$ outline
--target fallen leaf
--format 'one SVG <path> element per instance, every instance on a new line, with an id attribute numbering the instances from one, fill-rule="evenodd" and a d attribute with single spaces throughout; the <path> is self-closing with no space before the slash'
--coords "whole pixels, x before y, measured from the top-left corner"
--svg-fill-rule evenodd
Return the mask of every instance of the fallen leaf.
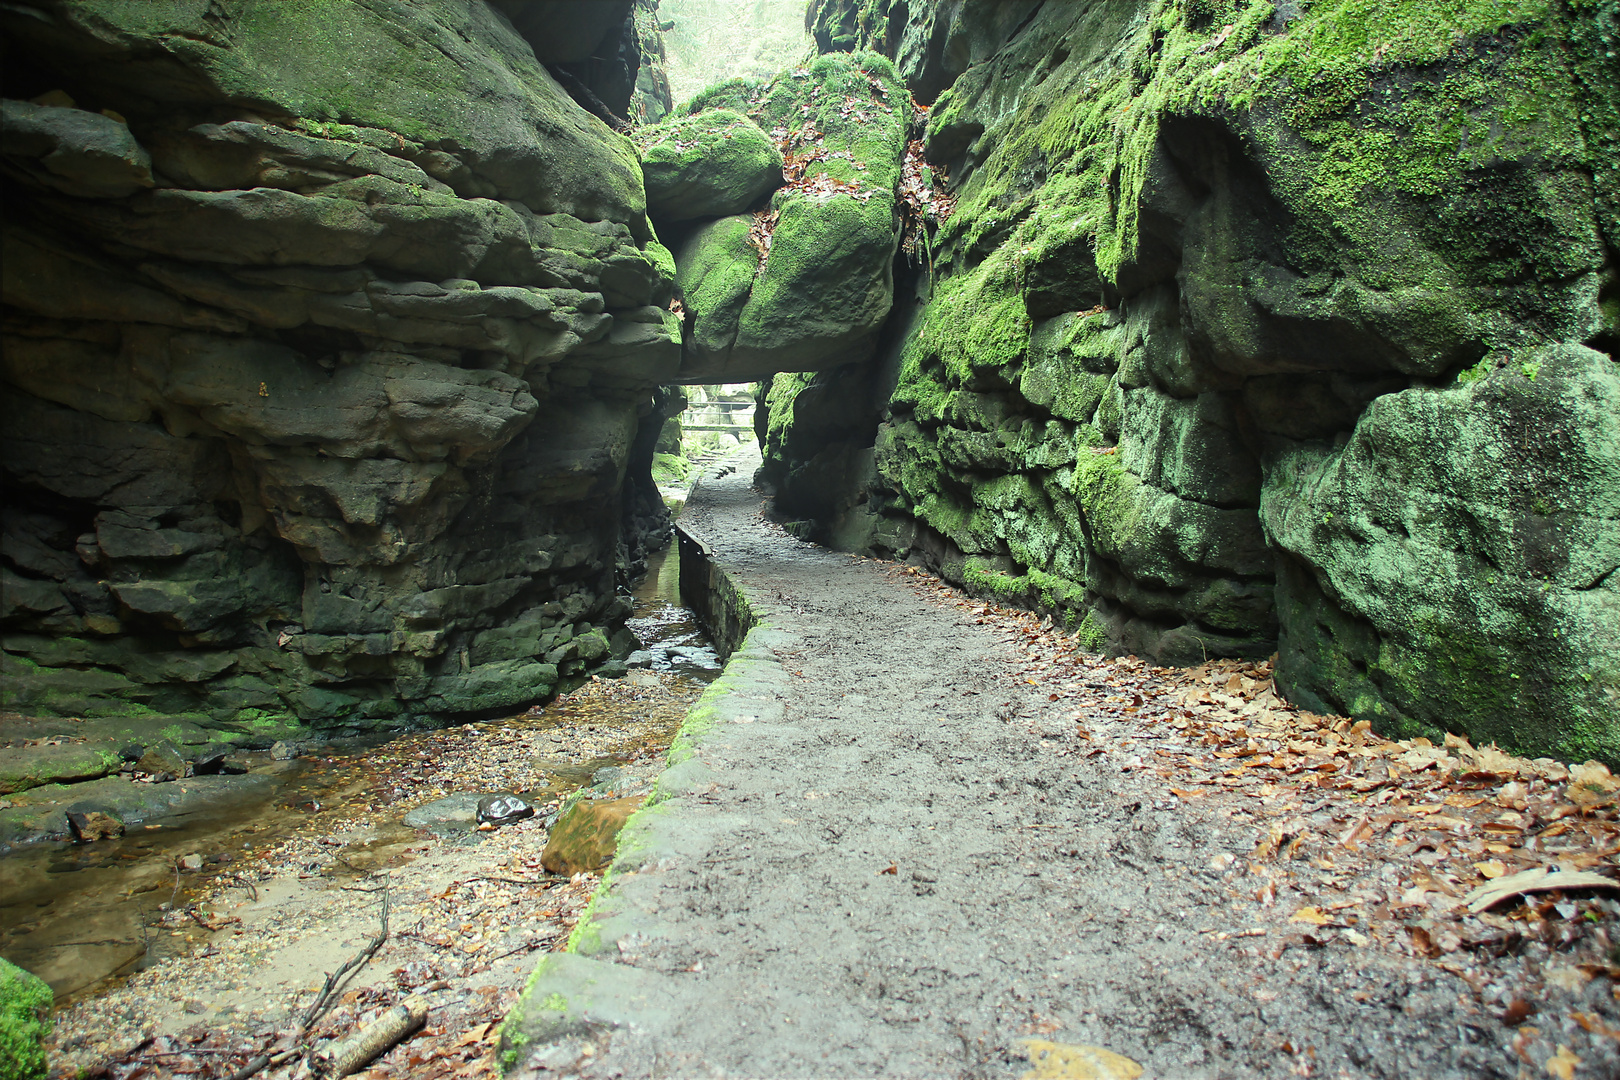
<path id="1" fill-rule="evenodd" d="M 1578 967 L 1564 967 L 1548 968 L 1545 972 L 1545 981 L 1550 985 L 1558 987 L 1572 993 L 1578 992 L 1593 977 Z"/>
<path id="2" fill-rule="evenodd" d="M 1571 1014 L 1572 1018 L 1587 1032 L 1620 1040 L 1620 1029 L 1610 1028 L 1598 1014 L 1578 1011 Z"/>
<path id="3" fill-rule="evenodd" d="M 1473 864 L 1474 868 L 1485 878 L 1493 880 L 1503 877 L 1506 873 L 1506 866 L 1499 860 L 1494 859 Z"/>
<path id="4" fill-rule="evenodd" d="M 458 1047 L 476 1044 L 484 1042 L 494 1024 L 493 1020 L 474 1027 L 463 1033 L 452 1045 Z"/>
<path id="5" fill-rule="evenodd" d="M 1099 1047 L 1058 1043 L 1034 1039 L 1020 1040 L 1034 1068 L 1024 1074 L 1021 1080 L 1135 1080 L 1143 1074 L 1143 1067 L 1131 1059 Z"/>
<path id="6" fill-rule="evenodd" d="M 1581 1063 L 1581 1059 L 1572 1053 L 1566 1045 L 1559 1044 L 1554 1055 L 1548 1059 L 1544 1065 L 1544 1070 L 1559 1080 L 1573 1080 L 1575 1070 Z"/>
<path id="7" fill-rule="evenodd" d="M 1429 932 L 1421 926 L 1410 926 L 1406 928 L 1413 947 L 1418 954 L 1431 959 L 1436 958 L 1441 955 L 1442 951 L 1431 939 Z"/>
<path id="8" fill-rule="evenodd" d="M 1533 1003 L 1522 997 L 1514 997 L 1509 1003 L 1503 1013 L 1499 1017 L 1504 1024 L 1515 1026 L 1536 1013 L 1537 1009 Z"/>
<path id="9" fill-rule="evenodd" d="M 1587 871 L 1569 871 L 1555 872 L 1541 867 L 1506 876 L 1473 890 L 1461 900 L 1469 911 L 1477 914 L 1504 900 L 1531 893 L 1558 890 L 1594 888 L 1620 890 L 1620 882 Z"/>
<path id="10" fill-rule="evenodd" d="M 1332 919 L 1315 907 L 1302 907 L 1291 916 L 1289 921 L 1307 923 L 1318 926 L 1323 926 L 1331 923 Z"/>

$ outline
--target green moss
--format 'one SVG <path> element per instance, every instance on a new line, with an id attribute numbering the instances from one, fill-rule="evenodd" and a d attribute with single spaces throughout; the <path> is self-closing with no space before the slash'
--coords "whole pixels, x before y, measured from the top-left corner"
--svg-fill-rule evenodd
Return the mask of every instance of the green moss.
<path id="1" fill-rule="evenodd" d="M 652 468 L 653 479 L 659 486 L 677 486 L 684 483 L 690 474 L 692 463 L 678 455 L 663 453 L 655 453 Z"/>
<path id="2" fill-rule="evenodd" d="M 1085 614 L 1077 630 L 1077 639 L 1084 649 L 1094 652 L 1101 651 L 1107 643 L 1108 637 L 1106 627 L 1098 620 L 1093 612 L 1088 610 Z"/>
<path id="3" fill-rule="evenodd" d="M 1017 110 L 989 116 L 980 144 L 996 148 L 975 171 L 940 239 L 960 253 L 1011 231 L 1003 246 L 1036 263 L 1054 250 L 1090 241 L 1100 273 L 1110 281 L 1137 253 L 1137 206 L 1166 117 L 1191 115 L 1218 118 L 1242 111 L 1277 195 L 1295 216 L 1294 245 L 1326 254 L 1350 253 L 1376 288 L 1418 283 L 1449 284 L 1444 259 L 1462 263 L 1477 280 L 1517 280 L 1528 272 L 1558 277 L 1587 267 L 1595 257 L 1593 245 L 1560 240 L 1593 232 L 1567 199 L 1529 190 L 1512 206 L 1497 206 L 1486 243 L 1464 178 L 1493 161 L 1534 153 L 1548 169 L 1589 160 L 1569 63 L 1558 34 L 1545 32 L 1560 16 L 1542 0 L 1405 0 L 1319 0 L 1278 35 L 1265 32 L 1275 10 L 1267 3 L 1226 6 L 1208 22 L 1175 3 L 1159 2 L 1133 21 L 1123 12 L 1095 32 L 1122 43 L 1118 66 L 1132 76 L 1108 78 L 1104 69 L 1067 65 L 1020 97 Z M 945 143 L 976 121 L 972 104 L 987 95 L 990 64 L 941 97 L 929 121 L 930 140 Z M 1429 208 L 1400 221 L 1419 230 L 1418 243 L 1392 248 L 1390 200 L 1404 198 Z M 1042 173 L 1046 178 L 1032 191 L 1026 178 Z"/>
<path id="4" fill-rule="evenodd" d="M 1471 367 L 1459 372 L 1456 381 L 1459 386 L 1466 386 L 1486 377 L 1497 367 L 1497 361 L 1493 358 L 1487 357 Z"/>
<path id="5" fill-rule="evenodd" d="M 48 1073 L 48 1065 L 44 1043 L 51 1030 L 52 991 L 41 979 L 0 957 L 0 1063 L 8 1080 L 44 1080 Z"/>
<path id="6" fill-rule="evenodd" d="M 990 597 L 1007 604 L 1034 609 L 1050 614 L 1062 624 L 1071 628 L 1084 625 L 1085 611 L 1084 587 L 1080 584 L 1038 569 L 1029 569 L 1016 574 L 992 567 L 980 558 L 970 557 L 964 561 L 963 574 L 965 588 L 974 595 Z"/>

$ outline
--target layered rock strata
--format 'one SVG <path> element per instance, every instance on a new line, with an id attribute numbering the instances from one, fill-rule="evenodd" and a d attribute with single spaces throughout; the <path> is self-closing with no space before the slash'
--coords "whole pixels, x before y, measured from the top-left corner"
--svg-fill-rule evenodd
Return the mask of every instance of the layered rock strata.
<path id="1" fill-rule="evenodd" d="M 615 567 L 632 561 L 643 536 L 668 529 L 655 495 L 625 486 L 644 426 L 655 437 L 664 420 L 653 389 L 678 375 L 680 325 L 670 310 L 673 258 L 653 239 L 634 147 L 575 104 L 505 17 L 481 0 L 208 6 L 67 1 L 11 4 L 0 15 L 4 36 L 4 612 L 5 707 L 55 715 L 181 715 L 217 725 L 290 718 L 332 729 L 443 720 L 542 700 L 560 678 L 628 648 Z M 607 26 L 550 23 L 548 63 L 587 63 L 610 30 L 633 24 L 627 2 Z"/>
<path id="2" fill-rule="evenodd" d="M 771 390 L 767 473 L 808 532 L 924 560 L 957 581 L 1053 611 L 1093 645 L 1178 662 L 1279 651 L 1278 683 L 1295 701 L 1410 735 L 1455 730 L 1525 750 L 1620 761 L 1620 269 L 1620 72 L 1616 4 L 1388 5 L 1349 0 L 1314 3 L 873 4 L 823 0 L 810 13 L 822 48 L 886 48 L 920 100 L 932 102 L 925 149 L 958 200 L 915 282 L 922 310 L 896 329 L 886 365 L 777 379 Z"/>

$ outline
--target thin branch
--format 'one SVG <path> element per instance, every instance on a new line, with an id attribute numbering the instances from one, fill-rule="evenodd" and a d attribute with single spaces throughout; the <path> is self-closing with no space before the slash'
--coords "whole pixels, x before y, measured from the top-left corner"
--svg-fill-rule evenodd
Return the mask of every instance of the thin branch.
<path id="1" fill-rule="evenodd" d="M 309 1031 L 331 1005 L 336 1001 L 335 992 L 347 975 L 356 970 L 373 956 L 389 935 L 390 892 L 385 878 L 382 888 L 373 890 L 382 892 L 381 926 L 379 931 L 358 954 L 328 976 L 320 992 L 302 1017 L 294 1032 L 296 1049 L 275 1055 L 261 1054 L 250 1059 L 244 1066 L 231 1076 L 228 1080 L 248 1080 L 273 1062 L 278 1064 L 308 1050 L 305 1040 Z"/>

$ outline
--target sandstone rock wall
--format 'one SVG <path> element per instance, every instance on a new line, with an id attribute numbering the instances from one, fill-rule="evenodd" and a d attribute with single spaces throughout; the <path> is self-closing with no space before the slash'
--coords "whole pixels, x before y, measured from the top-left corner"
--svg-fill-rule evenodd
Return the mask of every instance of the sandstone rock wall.
<path id="1" fill-rule="evenodd" d="M 968 586 L 1054 611 L 1093 645 L 1189 664 L 1207 656 L 1280 654 L 1278 682 L 1294 700 L 1410 734 L 1456 730 L 1528 751 L 1620 759 L 1620 402 L 1615 361 L 1620 342 L 1620 40 L 1615 3 L 1392 5 L 1361 0 L 958 4 L 821 0 L 810 12 L 822 48 L 885 47 L 920 100 L 933 100 L 925 148 L 959 200 L 913 282 L 921 313 L 897 315 L 886 365 L 777 378 L 770 395 L 768 476 L 809 533 L 923 559 Z"/>
<path id="2" fill-rule="evenodd" d="M 126 4 L 103 0 L 44 0 L 4 7 L 3 292 L 4 707 L 49 715 L 182 715 L 217 725 L 292 718 L 331 729 L 401 724 L 518 707 L 546 697 L 558 679 L 625 648 L 616 576 L 644 538 L 668 529 L 659 504 L 624 478 L 644 474 L 662 417 L 653 391 L 680 368 L 679 322 L 670 312 L 673 259 L 652 237 L 635 149 L 573 101 L 503 15 L 482 0 Z M 559 64 L 583 62 L 604 38 L 634 24 L 625 5 L 560 4 L 547 28 Z M 565 49 L 572 28 L 587 55 Z"/>

